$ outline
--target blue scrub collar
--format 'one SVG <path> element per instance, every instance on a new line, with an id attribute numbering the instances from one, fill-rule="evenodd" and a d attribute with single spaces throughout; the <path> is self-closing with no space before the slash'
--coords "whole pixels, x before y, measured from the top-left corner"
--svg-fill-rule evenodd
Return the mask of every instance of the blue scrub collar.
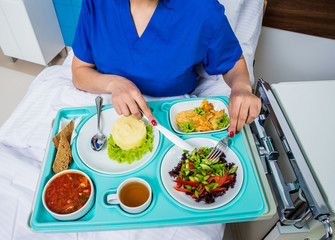
<path id="1" fill-rule="evenodd" d="M 174 7 L 173 6 L 173 2 L 175 1 L 171 0 L 159 0 L 162 1 L 163 5 L 164 6 L 169 9 L 173 9 Z"/>

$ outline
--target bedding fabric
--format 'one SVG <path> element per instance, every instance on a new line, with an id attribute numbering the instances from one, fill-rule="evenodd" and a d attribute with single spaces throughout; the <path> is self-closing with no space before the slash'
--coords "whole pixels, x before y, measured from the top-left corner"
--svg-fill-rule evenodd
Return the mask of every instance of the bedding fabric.
<path id="1" fill-rule="evenodd" d="M 74 52 L 70 52 L 63 65 L 48 67 L 41 72 L 32 83 L 25 96 L 10 117 L 0 129 L 0 186 L 2 190 L 0 194 L 0 233 L 1 239 L 46 239 L 50 240 L 57 239 L 114 239 L 157 239 L 157 235 L 161 239 L 210 239 L 221 240 L 224 230 L 224 224 L 217 224 L 193 226 L 135 230 L 106 232 L 89 232 L 49 234 L 35 232 L 28 227 L 28 221 L 36 186 L 38 182 L 39 174 L 53 121 L 59 109 L 67 107 L 76 107 L 93 105 L 96 95 L 77 90 L 72 84 L 71 63 Z M 252 76 L 252 62 L 260 31 L 263 8 L 263 0 L 220 0 L 225 6 L 228 19 L 240 42 L 248 67 L 250 75 Z M 221 76 L 210 76 L 203 70 L 202 66 L 198 66 L 199 80 L 199 87 L 190 95 L 179 96 L 174 98 L 181 98 L 197 96 L 202 97 L 220 95 L 229 96 L 230 91 L 224 82 Z M 105 104 L 111 104 L 110 95 L 102 95 Z M 161 100 L 161 98 L 146 97 L 147 101 Z"/>

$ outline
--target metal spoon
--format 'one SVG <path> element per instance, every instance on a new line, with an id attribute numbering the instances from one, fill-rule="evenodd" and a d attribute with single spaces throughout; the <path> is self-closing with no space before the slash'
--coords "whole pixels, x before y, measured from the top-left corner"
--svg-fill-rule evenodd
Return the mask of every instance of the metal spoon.
<path id="1" fill-rule="evenodd" d="M 103 99 L 100 97 L 102 96 L 97 96 L 95 100 L 96 104 L 97 112 L 97 128 L 98 132 L 92 137 L 91 142 L 91 146 L 94 151 L 100 151 L 104 145 L 106 141 L 106 138 L 101 131 L 100 126 L 100 118 L 102 105 Z"/>

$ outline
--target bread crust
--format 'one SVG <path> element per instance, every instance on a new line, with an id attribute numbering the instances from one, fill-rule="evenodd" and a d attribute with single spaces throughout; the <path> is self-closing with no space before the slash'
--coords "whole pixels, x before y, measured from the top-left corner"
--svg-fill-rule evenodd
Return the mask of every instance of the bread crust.
<path id="1" fill-rule="evenodd" d="M 71 149 L 70 145 L 67 139 L 64 135 L 61 135 L 56 156 L 52 167 L 53 172 L 56 173 L 60 172 L 64 170 L 68 169 L 69 166 L 72 160 L 72 156 Z"/>
<path id="2" fill-rule="evenodd" d="M 61 137 L 61 135 L 65 135 L 64 136 L 70 144 L 71 140 L 71 138 L 74 126 L 74 123 L 73 118 L 59 133 L 52 138 L 52 140 L 57 150 L 58 148 Z"/>

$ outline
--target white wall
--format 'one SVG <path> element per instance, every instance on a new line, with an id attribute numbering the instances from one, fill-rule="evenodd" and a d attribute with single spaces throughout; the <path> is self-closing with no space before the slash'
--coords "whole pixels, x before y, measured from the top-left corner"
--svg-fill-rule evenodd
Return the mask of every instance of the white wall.
<path id="1" fill-rule="evenodd" d="M 323 80 L 335 80 L 335 40 L 323 38 L 292 32 L 266 27 L 263 27 L 256 51 L 255 58 L 254 74 L 256 80 L 260 77 L 271 83 L 276 83 L 286 81 L 300 81 Z"/>

